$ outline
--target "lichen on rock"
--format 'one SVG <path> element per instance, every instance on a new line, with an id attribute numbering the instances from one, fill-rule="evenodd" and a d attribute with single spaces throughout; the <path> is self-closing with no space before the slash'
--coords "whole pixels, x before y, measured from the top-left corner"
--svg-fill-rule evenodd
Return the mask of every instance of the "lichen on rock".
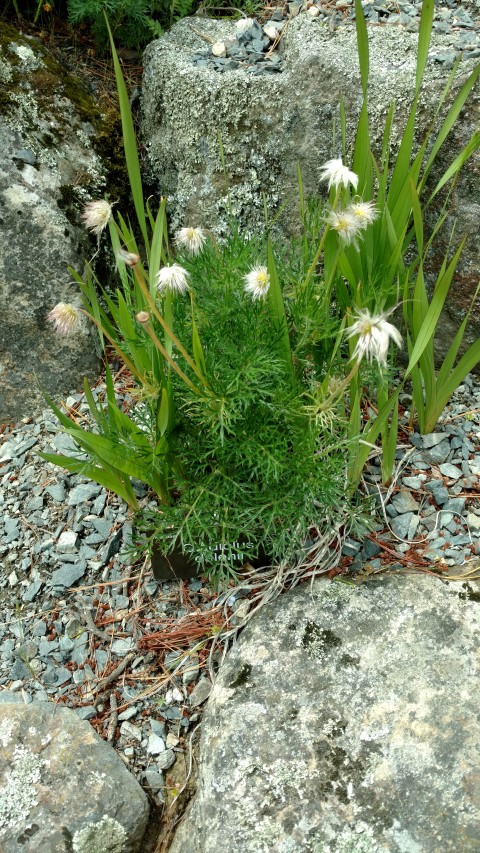
<path id="1" fill-rule="evenodd" d="M 73 853 L 123 853 L 127 836 L 124 827 L 117 821 L 105 814 L 100 820 L 90 824 L 75 833 L 72 841 Z"/>
<path id="2" fill-rule="evenodd" d="M 14 747 L 12 765 L 5 778 L 0 795 L 0 829 L 12 829 L 25 822 L 31 811 L 38 803 L 38 794 L 36 786 L 41 777 L 42 770 L 48 763 L 20 743 Z"/>

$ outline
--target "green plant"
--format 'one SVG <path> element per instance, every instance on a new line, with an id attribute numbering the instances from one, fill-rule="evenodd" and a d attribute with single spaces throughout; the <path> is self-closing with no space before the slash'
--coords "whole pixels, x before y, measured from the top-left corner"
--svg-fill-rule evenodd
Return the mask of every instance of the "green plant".
<path id="1" fill-rule="evenodd" d="M 424 272 L 425 263 L 432 238 L 424 246 L 424 234 L 422 213 L 416 189 L 412 180 L 411 185 L 415 233 L 419 256 L 413 289 L 409 283 L 413 277 L 411 269 L 405 280 L 405 288 L 403 305 L 409 352 L 413 350 L 416 342 L 427 329 L 428 343 L 411 373 L 414 405 L 420 432 L 424 434 L 433 431 L 440 416 L 453 393 L 466 376 L 480 361 L 480 340 L 474 341 L 456 364 L 456 362 L 473 306 L 480 290 L 480 280 L 464 318 L 437 373 L 435 366 L 434 349 L 434 340 L 441 311 L 446 301 L 458 260 L 464 245 L 463 240 L 450 262 L 445 257 L 438 275 L 431 300 L 429 300 L 425 283 Z"/>
<path id="2" fill-rule="evenodd" d="M 178 547 L 191 553 L 217 584 L 225 582 L 233 571 L 238 541 L 246 558 L 263 549 L 275 562 L 304 560 L 317 533 L 318 519 L 333 527 L 338 506 L 348 507 L 371 449 L 381 435 L 384 449 L 383 473 L 386 480 L 393 465 L 397 437 L 399 389 L 411 376 L 417 397 L 422 380 L 434 384 L 425 362 L 432 356 L 431 342 L 460 251 L 442 270 L 432 302 L 428 304 L 421 271 L 425 254 L 417 167 L 402 153 L 403 173 L 396 164 L 389 186 L 386 163 L 380 175 L 371 154 L 365 106 L 361 113 L 355 151 L 367 151 L 373 168 L 363 168 L 362 175 L 348 169 L 339 158 L 325 164 L 323 174 L 331 193 L 326 210 L 305 203 L 300 174 L 299 188 L 304 230 L 299 240 L 280 246 L 272 242 L 267 214 L 265 236 L 247 240 L 236 228 L 221 246 L 201 228 L 181 228 L 172 247 L 168 241 L 166 201 L 161 199 L 156 211 L 144 201 L 139 161 L 129 101 L 113 39 L 110 35 L 120 105 L 126 162 L 137 222 L 134 229 L 106 200 L 89 203 L 84 213 L 85 224 L 99 240 L 108 227 L 120 281 L 115 293 L 104 290 L 89 266 L 84 279 L 72 270 L 83 295 L 83 311 L 97 327 L 102 344 L 112 346 L 137 383 L 133 404 L 128 412 L 119 403 L 107 363 L 105 404 L 98 401 L 86 382 L 85 392 L 92 419 L 92 428 L 79 427 L 50 402 L 65 430 L 74 438 L 82 454 L 76 457 L 45 455 L 52 462 L 88 476 L 118 493 L 137 512 L 139 507 L 129 478 L 142 479 L 159 500 L 137 514 L 138 527 L 168 554 Z M 402 278 L 410 362 L 396 390 L 390 392 L 388 354 L 391 340 L 401 346 L 400 334 L 389 318 L 388 298 L 394 280 Z M 62 302 L 48 315 L 60 332 L 74 331 L 83 313 Z M 380 410 L 363 425 L 364 402 L 375 398 Z M 364 200 L 357 192 L 372 192 L 374 172 L 381 186 L 377 198 Z M 357 8 L 359 54 L 364 56 L 360 3 Z M 415 239 L 418 251 L 407 268 L 403 256 Z M 370 236 L 379 225 L 378 267 Z M 454 176 L 467 155 L 463 152 L 445 175 Z M 368 65 L 361 61 L 365 100 Z M 220 559 L 211 567 L 212 550 L 219 547 Z M 456 343 L 447 357 L 447 366 L 456 359 Z M 445 388 L 434 395 L 436 406 L 445 398 Z M 421 27 L 421 68 L 426 47 Z M 399 174 L 408 182 L 408 203 Z M 417 279 L 412 295 L 409 287 L 414 271 Z M 478 354 L 476 347 L 461 369 Z M 367 274 L 366 287 L 357 275 Z M 399 151 L 411 150 L 403 140 Z"/>
<path id="3" fill-rule="evenodd" d="M 90 27 L 98 48 L 101 52 L 107 50 L 109 43 L 108 33 L 104 15 L 108 16 L 111 28 L 122 48 L 132 48 L 140 50 L 153 38 L 158 38 L 176 21 L 192 13 L 197 0 L 67 0 L 69 22 L 73 24 L 87 23 Z"/>
<path id="4" fill-rule="evenodd" d="M 425 0 L 422 6 L 413 101 L 394 163 L 390 163 L 391 134 L 394 112 L 392 102 L 385 124 L 379 158 L 373 152 L 368 107 L 369 53 L 367 31 L 360 0 L 355 1 L 358 52 L 363 93 L 363 103 L 357 126 L 353 157 L 353 170 L 358 176 L 358 190 L 364 200 L 374 199 L 378 215 L 359 246 L 344 241 L 338 228 L 332 227 L 325 239 L 325 277 L 328 283 L 327 300 L 333 292 L 341 310 L 368 308 L 375 311 L 388 311 L 403 301 L 410 361 L 402 380 L 392 392 L 384 375 L 376 395 L 372 387 L 371 395 L 379 410 L 378 418 L 369 419 L 360 435 L 361 423 L 359 377 L 355 377 L 350 399 L 351 484 L 355 488 L 372 447 L 380 435 L 382 442 L 382 469 L 384 481 L 388 481 L 392 473 L 397 442 L 398 394 L 403 383 L 411 376 L 421 432 L 431 430 L 456 387 L 480 359 L 480 350 L 474 344 L 453 371 L 468 319 L 467 314 L 436 380 L 433 356 L 433 340 L 441 312 L 461 249 L 455 253 L 453 261 L 442 268 L 429 306 L 423 275 L 424 255 L 422 218 L 442 192 L 453 185 L 461 168 L 480 147 L 480 131 L 475 131 L 468 142 L 432 187 L 429 180 L 434 164 L 480 74 L 479 64 L 460 88 L 442 121 L 439 117 L 453 84 L 460 59 L 455 65 L 441 95 L 432 121 L 416 151 L 415 132 L 418 107 L 430 41 L 435 0 Z M 448 194 L 429 238 L 427 249 L 444 223 Z M 346 135 L 345 117 L 342 110 L 342 136 L 344 151 Z M 414 254 L 413 260 L 405 266 L 406 251 Z M 359 436 L 355 451 L 354 433 Z M 417 242 L 418 254 L 413 251 Z"/>
<path id="5" fill-rule="evenodd" d="M 140 49 L 153 35 L 158 36 L 164 32 L 159 22 L 154 20 L 157 4 L 156 0 L 68 0 L 68 18 L 71 24 L 87 23 L 90 27 L 98 48 L 104 52 L 108 46 L 108 34 L 105 23 L 104 13 L 108 14 L 112 27 L 123 48 Z"/>

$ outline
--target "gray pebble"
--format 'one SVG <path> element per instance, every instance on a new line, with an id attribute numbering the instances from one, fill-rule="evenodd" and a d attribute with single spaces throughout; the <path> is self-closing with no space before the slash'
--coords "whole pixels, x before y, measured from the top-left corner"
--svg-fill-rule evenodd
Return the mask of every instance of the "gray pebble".
<path id="1" fill-rule="evenodd" d="M 408 512 L 398 516 L 392 520 L 391 525 L 393 533 L 401 539 L 409 541 L 413 540 L 420 521 L 420 517 L 412 512 Z"/>
<path id="2" fill-rule="evenodd" d="M 74 709 L 78 716 L 83 720 L 89 720 L 97 716 L 97 709 L 93 706 L 85 706 L 83 707 L 79 707 Z"/>
<path id="3" fill-rule="evenodd" d="M 86 566 L 84 561 L 80 560 L 75 564 L 66 564 L 57 570 L 53 571 L 51 576 L 50 583 L 55 587 L 70 587 L 85 574 Z"/>
<path id="4" fill-rule="evenodd" d="M 68 496 L 67 502 L 69 506 L 75 507 L 82 503 L 89 501 L 98 496 L 102 487 L 94 483 L 84 483 L 86 484 L 81 484 L 73 488 L 70 492 Z"/>
<path id="5" fill-rule="evenodd" d="M 205 676 L 202 676 L 190 694 L 189 699 L 189 703 L 190 707 L 195 707 L 203 703 L 209 696 L 211 692 L 212 686 L 210 679 Z"/>
<path id="6" fill-rule="evenodd" d="M 158 755 L 156 759 L 156 766 L 160 771 L 167 770 L 171 768 L 175 762 L 175 754 L 173 749 L 168 749 Z"/>
<path id="7" fill-rule="evenodd" d="M 442 474 L 450 479 L 455 480 L 459 479 L 462 475 L 462 471 L 457 467 L 449 463 L 445 463 L 438 466 Z"/>
<path id="8" fill-rule="evenodd" d="M 165 785 L 164 778 L 161 772 L 150 770 L 146 770 L 143 775 L 144 780 L 152 792 L 156 792 L 162 789 Z"/>
<path id="9" fill-rule="evenodd" d="M 416 512 L 419 508 L 419 504 L 408 490 L 402 490 L 392 497 L 392 502 L 398 514 L 409 512 Z"/>
<path id="10" fill-rule="evenodd" d="M 113 642 L 111 648 L 112 653 L 118 656 L 122 657 L 129 653 L 129 652 L 133 650 L 133 638 L 129 638 L 123 639 L 118 639 Z"/>

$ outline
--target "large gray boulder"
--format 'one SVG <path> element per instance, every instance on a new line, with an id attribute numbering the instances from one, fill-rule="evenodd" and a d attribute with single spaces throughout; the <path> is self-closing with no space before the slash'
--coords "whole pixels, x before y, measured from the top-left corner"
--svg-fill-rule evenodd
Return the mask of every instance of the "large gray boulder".
<path id="1" fill-rule="evenodd" d="M 144 56 L 143 109 L 143 131 L 150 167 L 161 192 L 168 196 L 172 225 L 203 225 L 222 235 L 227 229 L 230 210 L 247 234 L 264 228 L 263 193 L 271 214 L 287 203 L 276 225 L 287 236 L 298 229 L 298 198 L 297 167 L 300 163 L 306 195 L 325 193 L 325 184 L 320 184 L 321 165 L 341 151 L 332 141 L 334 121 L 340 138 L 340 99 L 344 101 L 347 120 L 347 147 L 350 151 L 362 99 L 354 23 L 331 32 L 327 25 L 302 13 L 289 23 L 282 40 L 284 72 L 255 76 L 240 68 L 219 73 L 210 66 L 193 65 L 192 55 L 215 41 L 235 36 L 235 24 L 199 18 L 185 19 L 174 26 L 165 36 L 149 45 Z M 395 155 L 414 92 L 418 35 L 398 27 L 369 26 L 370 74 L 369 98 L 372 134 L 380 144 L 390 101 L 396 101 L 391 156 Z M 462 318 L 478 281 L 480 249 L 477 233 L 480 210 L 480 173 L 473 160 L 456 186 L 449 207 L 451 211 L 443 241 L 431 266 L 438 271 L 454 217 L 458 218 L 455 241 L 466 234 L 470 235 L 449 299 L 442 335 L 447 343 Z M 417 139 L 421 140 L 431 121 L 450 70 L 432 57 L 427 64 L 424 87 L 418 114 Z M 437 175 L 450 164 L 480 124 L 480 90 L 477 85 L 449 143 L 442 146 Z M 448 50 L 452 36 L 434 33 L 436 55 Z M 477 60 L 471 59 L 460 64 L 457 88 L 472 71 Z M 478 336 L 480 312 L 476 306 L 470 340 Z M 222 163 L 220 138 L 225 156 L 225 171 Z"/>
<path id="2" fill-rule="evenodd" d="M 88 722 L 80 719 L 74 711 L 48 703 L 16 704 L 2 703 L 0 698 L 0 848 L 3 853 L 107 853 L 143 853 L 142 839 L 145 833 L 149 812 L 148 799 L 139 784 L 113 749 L 98 736 Z"/>
<path id="3" fill-rule="evenodd" d="M 251 621 L 221 669 L 203 718 L 197 795 L 170 848 L 170 853 L 439 853 L 476 853 L 480 848 L 480 719 L 478 713 L 480 646 L 480 589 L 423 576 L 384 577 L 360 586 L 320 580 L 278 598 Z"/>
<path id="4" fill-rule="evenodd" d="M 16 421 L 45 405 L 39 384 L 56 397 L 82 385 L 84 375 L 98 376 L 99 357 L 95 347 L 96 335 L 88 323 L 72 338 L 60 338 L 54 334 L 45 317 L 57 302 L 73 302 L 80 304 L 78 287 L 73 281 L 67 266 L 82 270 L 86 251 L 94 252 L 86 239 L 85 231 L 74 224 L 86 199 L 104 192 L 104 168 L 91 146 L 95 109 L 93 99 L 39 43 L 0 23 L 0 313 L 0 421 Z"/>

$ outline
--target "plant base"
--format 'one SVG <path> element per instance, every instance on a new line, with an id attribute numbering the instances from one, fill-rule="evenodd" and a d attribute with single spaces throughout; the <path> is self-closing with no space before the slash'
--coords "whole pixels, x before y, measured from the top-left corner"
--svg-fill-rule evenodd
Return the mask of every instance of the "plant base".
<path id="1" fill-rule="evenodd" d="M 193 557 L 192 555 L 184 552 L 178 548 L 174 548 L 170 554 L 166 555 L 157 546 L 153 545 L 151 557 L 151 563 L 153 574 L 156 580 L 181 580 L 200 576 L 205 571 Z M 261 568 L 271 564 L 269 559 L 261 549 L 257 557 L 247 561 L 255 568 Z M 240 550 L 237 550 L 233 564 L 239 568 L 247 562 Z M 221 546 L 217 546 L 212 553 L 211 567 L 214 568 L 220 554 Z M 231 550 L 241 548 L 242 542 L 235 543 Z"/>

